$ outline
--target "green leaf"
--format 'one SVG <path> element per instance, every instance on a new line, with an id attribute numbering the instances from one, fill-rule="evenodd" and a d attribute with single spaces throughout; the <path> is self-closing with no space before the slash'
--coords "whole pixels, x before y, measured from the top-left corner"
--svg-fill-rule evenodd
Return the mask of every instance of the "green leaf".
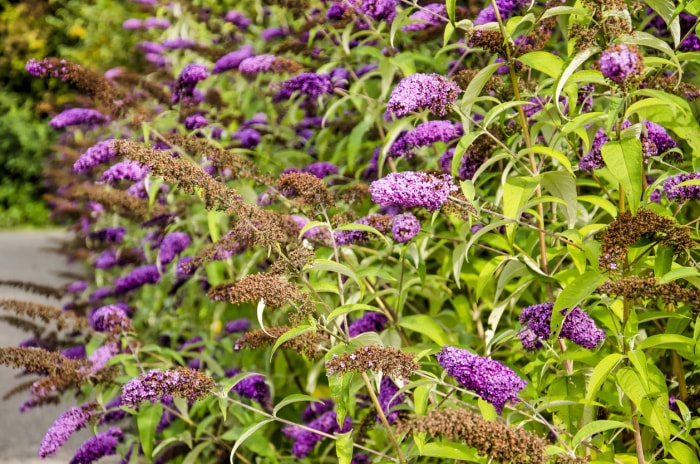
<path id="1" fill-rule="evenodd" d="M 525 154 L 532 153 L 546 156 L 555 159 L 562 166 L 573 176 L 575 175 L 572 169 L 571 164 L 569 160 L 564 154 L 559 151 L 552 148 L 538 145 L 539 146 L 534 146 L 529 149 L 525 148 L 518 152 L 518 156 L 521 156 Z"/>
<path id="2" fill-rule="evenodd" d="M 682 349 L 691 347 L 695 345 L 694 339 L 677 334 L 656 334 L 658 335 L 653 335 L 643 340 L 637 347 L 637 349 L 642 350 L 652 348 L 675 349 Z"/>
<path id="3" fill-rule="evenodd" d="M 303 401 L 308 402 L 315 402 L 322 403 L 319 399 L 309 395 L 301 394 L 291 394 L 286 397 L 275 406 L 272 412 L 273 416 L 277 416 L 277 414 L 281 409 L 290 404 Z"/>
<path id="4" fill-rule="evenodd" d="M 446 0 L 446 7 L 448 18 L 450 22 L 450 24 L 454 26 L 455 20 L 455 18 L 456 0 Z"/>
<path id="5" fill-rule="evenodd" d="M 593 293 L 607 278 L 596 269 L 591 269 L 580 276 L 564 288 L 556 299 L 553 309 L 551 323 L 552 333 L 558 336 L 564 316 L 560 312 L 565 309 L 570 311 L 584 299 Z"/>
<path id="6" fill-rule="evenodd" d="M 151 459 L 155 443 L 156 428 L 161 418 L 163 410 L 163 405 L 160 403 L 156 403 L 151 405 L 142 405 L 136 418 L 137 426 L 142 449 L 146 457 Z"/>
<path id="7" fill-rule="evenodd" d="M 593 47 L 582 51 L 573 57 L 569 62 L 559 78 L 555 91 L 554 101 L 558 109 L 561 113 L 558 103 L 562 92 L 567 83 L 568 80 L 575 71 L 593 55 L 599 52 L 599 47 Z"/>
<path id="8" fill-rule="evenodd" d="M 646 396 L 646 393 L 642 385 L 641 380 L 637 373 L 632 368 L 624 367 L 618 371 L 616 376 L 619 387 L 638 408 L 641 407 L 642 401 Z"/>
<path id="9" fill-rule="evenodd" d="M 624 190 L 625 197 L 633 214 L 637 211 L 641 199 L 643 188 L 643 170 L 642 149 L 641 142 L 635 138 L 629 138 L 625 139 L 609 141 L 602 146 L 601 151 L 602 158 L 605 162 L 607 167 L 613 176 Z"/>
<path id="10" fill-rule="evenodd" d="M 413 331 L 418 332 L 426 336 L 440 346 L 443 346 L 449 343 L 448 336 L 439 324 L 432 317 L 425 314 L 418 314 L 416 315 L 412 315 L 402 318 L 399 324 L 400 326 Z"/>
<path id="11" fill-rule="evenodd" d="M 301 325 L 292 328 L 281 335 L 275 342 L 272 348 L 270 356 L 270 362 L 273 356 L 276 351 L 281 345 L 287 341 L 292 339 L 302 334 L 313 330 L 312 326 L 306 325 Z"/>
<path id="12" fill-rule="evenodd" d="M 468 149 L 477 137 L 483 133 L 482 131 L 471 131 L 462 136 L 459 141 L 455 149 L 452 160 L 451 171 L 452 175 L 455 179 L 459 178 L 459 170 L 462 164 L 462 160 L 464 155 Z"/>
<path id="13" fill-rule="evenodd" d="M 182 464 L 194 464 L 198 462 L 199 456 L 204 449 L 208 446 L 212 445 L 212 442 L 208 441 L 203 441 L 205 442 L 200 443 L 196 446 L 190 451 L 182 462 Z"/>
<path id="14" fill-rule="evenodd" d="M 590 113 L 584 113 L 577 116 L 562 127 L 562 133 L 566 134 L 574 132 L 578 129 L 585 127 L 597 121 L 605 119 L 607 113 L 603 112 L 592 112 Z"/>
<path id="15" fill-rule="evenodd" d="M 364 293 L 364 287 L 353 270 L 346 266 L 327 259 L 316 259 L 310 267 L 313 270 L 335 272 L 349 277 L 358 285 L 363 297 Z"/>
<path id="16" fill-rule="evenodd" d="M 276 419 L 266 419 L 260 422 L 252 424 L 245 429 L 245 430 L 235 442 L 230 453 L 230 463 L 233 464 L 235 463 L 234 458 L 237 450 L 245 441 L 248 438 L 252 435 L 257 431 L 269 423 L 274 421 Z"/>
<path id="17" fill-rule="evenodd" d="M 629 359 L 640 378 L 645 391 L 645 392 L 650 393 L 649 380 L 646 357 L 642 350 L 636 349 L 638 350 L 632 350 L 628 352 L 628 359 Z"/>
<path id="18" fill-rule="evenodd" d="M 693 0 L 687 4 L 685 8 L 686 11 L 691 14 L 695 16 L 696 16 L 700 15 L 700 0 Z"/>
<path id="19" fill-rule="evenodd" d="M 553 171 L 542 174 L 542 187 L 556 197 L 565 201 L 567 205 L 563 213 L 567 219 L 569 228 L 573 229 L 575 224 L 578 206 L 576 185 L 576 181 L 574 175 L 563 171 Z"/>
<path id="20" fill-rule="evenodd" d="M 643 417 L 647 419 L 656 433 L 658 438 L 662 443 L 664 448 L 668 448 L 671 431 L 671 426 L 668 411 L 668 397 L 657 397 L 652 401 L 644 399 L 640 407 L 640 411 Z"/>
<path id="21" fill-rule="evenodd" d="M 604 198 L 598 196 L 588 195 L 583 195 L 578 197 L 578 201 L 592 204 L 601 208 L 613 218 L 617 218 L 618 211 L 614 204 L 608 200 Z"/>
<path id="22" fill-rule="evenodd" d="M 686 464 L 696 464 L 700 462 L 698 459 L 697 454 L 687 445 L 683 443 L 676 440 L 670 443 L 667 449 L 673 457 L 681 463 Z"/>
<path id="23" fill-rule="evenodd" d="M 427 386 L 417 386 L 413 391 L 413 401 L 415 412 L 417 416 L 423 416 L 427 410 L 428 398 L 430 390 Z"/>
<path id="24" fill-rule="evenodd" d="M 353 166 L 355 164 L 355 160 L 361 148 L 365 135 L 371 126 L 373 121 L 365 119 L 355 126 L 348 137 L 348 143 L 346 152 L 347 156 L 347 162 L 349 166 Z"/>
<path id="25" fill-rule="evenodd" d="M 624 428 L 632 430 L 629 424 L 623 422 L 612 420 L 599 420 L 597 421 L 591 422 L 583 426 L 576 434 L 572 440 L 572 448 L 575 449 L 581 442 L 594 435 L 608 430 Z"/>
<path id="26" fill-rule="evenodd" d="M 663 284 L 674 281 L 680 279 L 686 279 L 692 277 L 696 277 L 700 275 L 700 272 L 696 268 L 688 267 L 681 267 L 670 271 L 665 274 L 660 278 L 659 283 Z"/>
<path id="27" fill-rule="evenodd" d="M 520 209 L 530 197 L 539 183 L 539 177 L 527 177 L 523 176 L 519 177 L 508 178 L 503 188 L 503 214 L 508 218 L 516 220 L 519 219 L 519 215 Z M 513 243 L 513 237 L 517 224 L 510 223 L 506 227 L 506 231 L 509 243 Z"/>
<path id="28" fill-rule="evenodd" d="M 548 8 L 542 15 L 539 20 L 540 22 L 547 18 L 555 16 L 568 14 L 583 15 L 587 15 L 588 11 L 584 9 L 566 6 L 555 6 L 557 7 Z"/>
<path id="29" fill-rule="evenodd" d="M 471 108 L 478 98 L 487 82 L 498 68 L 502 66 L 502 63 L 494 63 L 489 65 L 488 65 L 480 70 L 469 83 L 462 97 L 462 111 L 466 114 L 471 114 Z"/>
<path id="30" fill-rule="evenodd" d="M 484 419 L 488 421 L 497 421 L 498 415 L 495 408 L 492 404 L 480 397 L 478 399 L 478 406 L 481 414 Z"/>
<path id="31" fill-rule="evenodd" d="M 677 47 L 680 42 L 681 34 L 680 22 L 678 15 L 673 16 L 676 6 L 676 2 L 669 0 L 645 0 L 645 3 L 650 7 L 663 19 L 671 33 L 674 42 L 674 46 Z"/>
<path id="32" fill-rule="evenodd" d="M 673 261 L 674 253 L 675 255 L 673 247 L 663 246 L 659 246 L 656 252 L 654 267 L 654 275 L 659 276 L 663 276 L 671 270 Z"/>
<path id="33" fill-rule="evenodd" d="M 553 78 L 557 78 L 560 74 L 565 64 L 561 58 L 551 53 L 540 51 L 534 51 L 525 54 L 517 58 L 516 61 L 518 61 L 529 67 L 539 71 Z"/>
<path id="34" fill-rule="evenodd" d="M 341 375 L 337 375 L 333 374 L 328 377 L 329 387 L 332 399 L 336 405 L 338 425 L 341 427 L 347 414 L 349 398 L 349 391 L 352 377 L 352 373 L 344 373 Z"/>
<path id="35" fill-rule="evenodd" d="M 467 244 L 461 241 L 454 249 L 452 255 L 452 269 L 455 283 L 458 288 L 461 288 L 461 270 L 464 263 L 466 259 Z"/>
<path id="36" fill-rule="evenodd" d="M 595 366 L 588 382 L 586 394 L 586 400 L 591 401 L 595 398 L 596 394 L 600 392 L 601 388 L 605 381 L 613 370 L 624 357 L 622 354 L 616 353 L 612 353 L 604 358 Z"/>
<path id="37" fill-rule="evenodd" d="M 424 445 L 421 454 L 421 456 L 433 457 L 446 459 L 463 460 L 469 462 L 481 462 L 478 454 L 476 450 L 465 445 L 452 442 L 443 442 L 439 443 L 435 442 L 429 442 Z"/>
<path id="38" fill-rule="evenodd" d="M 336 433 L 337 438 L 336 443 L 336 456 L 337 454 L 339 464 L 350 464 L 352 460 L 353 456 L 353 445 L 352 430 L 345 433 Z"/>
<path id="39" fill-rule="evenodd" d="M 369 305 L 363 304 L 347 304 L 334 309 L 327 317 L 327 321 L 330 322 L 342 315 L 358 311 L 369 311 L 378 312 L 384 314 L 381 310 L 375 307 Z"/>

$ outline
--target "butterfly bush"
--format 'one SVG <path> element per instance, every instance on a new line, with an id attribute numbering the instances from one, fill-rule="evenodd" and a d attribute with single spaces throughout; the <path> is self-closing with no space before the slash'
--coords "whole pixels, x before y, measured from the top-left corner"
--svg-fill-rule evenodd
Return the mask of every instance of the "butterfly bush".
<path id="1" fill-rule="evenodd" d="M 531 463 L 636 462 L 691 462 L 697 453 L 698 361 L 693 354 L 700 297 L 697 284 L 700 150 L 698 117 L 697 4 L 680 4 L 578 1 L 399 2 L 392 0 L 251 2 L 140 1 L 112 3 L 99 24 L 129 44 L 126 50 L 88 49 L 101 41 L 91 36 L 61 48 L 66 57 L 25 56 L 27 78 L 47 95 L 39 109 L 56 141 L 46 163 L 44 186 L 53 217 L 72 232 L 58 247 L 74 265 L 70 283 L 58 289 L 8 282 L 50 296 L 58 305 L 2 300 L 3 321 L 30 332 L 18 346 L 0 348 L 0 362 L 26 375 L 13 391 L 22 412 L 75 397 L 84 406 L 64 407 L 38 447 L 40 457 L 52 456 L 80 428 L 94 435 L 77 450 L 72 462 L 92 462 L 115 453 L 126 462 L 342 462 L 346 463 L 493 462 Z M 115 54 L 106 67 L 93 58 Z"/>

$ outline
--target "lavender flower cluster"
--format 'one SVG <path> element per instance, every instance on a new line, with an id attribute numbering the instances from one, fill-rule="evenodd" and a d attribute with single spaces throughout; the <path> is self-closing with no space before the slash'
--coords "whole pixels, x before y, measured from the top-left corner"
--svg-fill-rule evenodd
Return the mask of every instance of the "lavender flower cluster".
<path id="1" fill-rule="evenodd" d="M 425 109 L 438 116 L 443 117 L 448 113 L 461 91 L 457 84 L 438 74 L 424 74 L 418 73 L 402 79 L 394 89 L 387 104 L 387 110 L 385 114 L 385 119 L 391 119 L 391 117 L 401 118 L 414 111 L 421 111 Z"/>
<path id="2" fill-rule="evenodd" d="M 493 405 L 500 414 L 506 404 L 518 401 L 517 396 L 519 391 L 526 387 L 526 382 L 519 377 L 509 368 L 497 361 L 481 357 L 466 350 L 446 345 L 436 356 L 438 363 L 453 377 L 466 388 L 475 392 L 481 397 Z"/>
<path id="3" fill-rule="evenodd" d="M 457 191 L 457 187 L 453 184 L 451 176 L 447 174 L 435 175 L 418 172 L 406 171 L 408 172 L 392 173 L 370 184 L 369 191 L 373 201 L 381 206 L 398 206 L 404 208 L 421 207 L 433 211 L 437 210 L 446 203 L 451 192 Z"/>
<path id="4" fill-rule="evenodd" d="M 693 172 L 691 173 L 683 173 L 671 176 L 664 181 L 663 189 L 669 199 L 677 203 L 682 203 L 689 200 L 700 200 L 700 185 L 695 185 L 691 184 L 687 185 L 679 186 L 679 184 L 689 181 L 700 181 L 700 172 Z"/>
<path id="5" fill-rule="evenodd" d="M 536 350 L 543 347 L 542 341 L 547 340 L 550 335 L 551 317 L 554 303 L 542 303 L 524 308 L 519 319 L 523 327 L 518 336 L 524 347 L 528 350 Z M 577 307 L 567 313 L 559 335 L 587 349 L 594 349 L 602 343 L 606 337 L 605 332 L 597 327 L 594 321 L 584 312 Z M 561 314 L 566 314 L 566 309 Z"/>
<path id="6" fill-rule="evenodd" d="M 401 156 L 410 157 L 415 149 L 419 147 L 429 146 L 437 142 L 441 142 L 448 143 L 462 136 L 463 132 L 462 124 L 443 120 L 437 120 L 420 124 L 412 130 L 400 135 L 392 145 L 389 150 L 388 154 L 393 157 L 397 157 Z"/>

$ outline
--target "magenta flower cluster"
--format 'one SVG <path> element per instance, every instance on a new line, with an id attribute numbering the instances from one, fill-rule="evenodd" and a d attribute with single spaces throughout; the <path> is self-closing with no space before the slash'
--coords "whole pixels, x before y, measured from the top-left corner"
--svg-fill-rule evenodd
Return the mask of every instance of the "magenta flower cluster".
<path id="1" fill-rule="evenodd" d="M 383 331 L 388 321 L 387 317 L 381 313 L 372 311 L 368 311 L 362 316 L 354 321 L 349 325 L 348 330 L 350 337 L 355 337 L 363 333 L 370 332 L 379 332 Z"/>
<path id="2" fill-rule="evenodd" d="M 606 49 L 601 55 L 598 64 L 604 77 L 618 84 L 623 84 L 628 81 L 634 80 L 640 78 L 643 71 L 643 58 L 639 52 L 635 47 L 623 44 L 619 44 Z"/>
<path id="3" fill-rule="evenodd" d="M 453 184 L 451 176 L 447 174 L 436 175 L 419 172 L 409 171 L 405 172 L 393 173 L 371 183 L 369 189 L 372 200 L 381 206 L 398 206 L 404 208 L 421 207 L 433 211 L 437 210 L 446 203 L 451 192 L 457 191 L 457 187 Z"/>
<path id="4" fill-rule="evenodd" d="M 55 116 L 49 123 L 50 127 L 56 129 L 60 129 L 72 126 L 84 126 L 89 129 L 105 123 L 109 121 L 109 118 L 98 111 L 93 109 L 83 108 L 73 108 L 64 111 Z"/>
<path id="5" fill-rule="evenodd" d="M 87 149 L 75 162 L 73 168 L 74 172 L 79 173 L 85 172 L 98 165 L 116 157 L 117 153 L 113 145 L 114 141 L 112 139 L 100 142 Z"/>
<path id="6" fill-rule="evenodd" d="M 496 360 L 481 357 L 466 350 L 446 345 L 436 356 L 438 363 L 453 377 L 466 388 L 475 392 L 482 398 L 492 404 L 500 415 L 506 404 L 518 401 L 518 392 L 526 387 L 526 382 L 516 375 L 512 370 Z"/>
<path id="7" fill-rule="evenodd" d="M 688 200 L 700 200 L 700 185 L 689 185 L 679 186 L 679 184 L 688 181 L 700 181 L 700 172 L 693 172 L 691 173 L 683 173 L 671 176 L 664 181 L 663 189 L 669 199 L 677 203 L 682 203 Z"/>
<path id="8" fill-rule="evenodd" d="M 390 120 L 392 116 L 398 118 L 403 117 L 414 111 L 430 110 L 431 113 L 441 117 L 445 116 L 461 91 L 457 84 L 438 74 L 427 74 L 417 73 L 402 79 L 392 92 L 387 107 L 385 118 Z"/>
<path id="9" fill-rule="evenodd" d="M 519 319 L 523 327 L 518 336 L 524 347 L 528 350 L 536 350 L 543 347 L 542 341 L 549 339 L 551 331 L 551 317 L 554 304 L 548 302 L 525 307 L 522 312 Z M 580 346 L 589 349 L 594 349 L 602 343 L 606 337 L 605 332 L 597 327 L 594 321 L 581 308 L 576 307 L 567 314 L 562 325 L 560 336 L 569 340 Z M 566 314 L 566 309 L 561 314 Z"/>
<path id="10" fill-rule="evenodd" d="M 421 225 L 418 219 L 411 213 L 404 213 L 395 216 L 392 222 L 392 236 L 398 243 L 407 243 L 421 231 Z"/>
<path id="11" fill-rule="evenodd" d="M 83 406 L 74 406 L 69 409 L 60 415 L 46 433 L 38 451 L 39 456 L 43 459 L 55 455 L 58 450 L 70 437 L 75 432 L 87 426 L 89 420 L 92 415 L 91 408 L 87 408 Z"/>
<path id="12" fill-rule="evenodd" d="M 462 124 L 444 120 L 436 120 L 420 124 L 410 131 L 404 133 L 399 136 L 389 149 L 388 154 L 393 157 L 397 157 L 401 156 L 410 157 L 415 149 L 419 147 L 429 146 L 437 142 L 441 142 L 448 143 L 462 136 L 463 132 Z"/>
<path id="13" fill-rule="evenodd" d="M 136 182 L 145 178 L 150 171 L 150 167 L 146 166 L 134 161 L 127 160 L 115 164 L 109 168 L 100 176 L 99 180 L 113 185 L 121 181 L 127 181 Z"/>
<path id="14" fill-rule="evenodd" d="M 446 22 L 447 14 L 447 10 L 445 4 L 437 3 L 430 3 L 421 8 L 410 16 L 409 19 L 416 21 L 402 27 L 402 31 L 407 32 L 414 32 L 438 26 Z"/>
<path id="15" fill-rule="evenodd" d="M 117 451 L 117 445 L 122 440 L 123 434 L 122 430 L 116 427 L 113 427 L 106 431 L 98 433 L 84 442 L 76 452 L 73 458 L 71 459 L 70 464 L 90 464 L 106 456 L 116 455 Z"/>

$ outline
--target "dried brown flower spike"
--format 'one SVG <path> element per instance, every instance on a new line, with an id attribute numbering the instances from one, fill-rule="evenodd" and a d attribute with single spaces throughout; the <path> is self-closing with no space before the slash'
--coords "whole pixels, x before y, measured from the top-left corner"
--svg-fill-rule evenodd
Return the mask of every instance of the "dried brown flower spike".
<path id="1" fill-rule="evenodd" d="M 292 350 L 312 360 L 320 359 L 324 353 L 321 349 L 322 345 L 331 343 L 328 337 L 318 332 L 309 331 L 301 334 L 281 344 L 281 348 Z M 274 345 L 275 341 L 285 333 L 290 330 L 290 327 L 284 326 L 268 327 L 264 331 L 261 329 L 252 331 L 245 334 L 236 341 L 234 345 L 234 350 L 247 349 L 254 350 Z"/>
<path id="2" fill-rule="evenodd" d="M 356 371 L 354 372 L 380 371 L 386 376 L 401 378 L 408 378 L 421 367 L 413 355 L 390 347 L 374 346 L 361 347 L 350 353 L 345 353 L 338 355 L 334 355 L 332 359 L 326 361 L 327 375 L 339 375 L 345 372 Z"/>

